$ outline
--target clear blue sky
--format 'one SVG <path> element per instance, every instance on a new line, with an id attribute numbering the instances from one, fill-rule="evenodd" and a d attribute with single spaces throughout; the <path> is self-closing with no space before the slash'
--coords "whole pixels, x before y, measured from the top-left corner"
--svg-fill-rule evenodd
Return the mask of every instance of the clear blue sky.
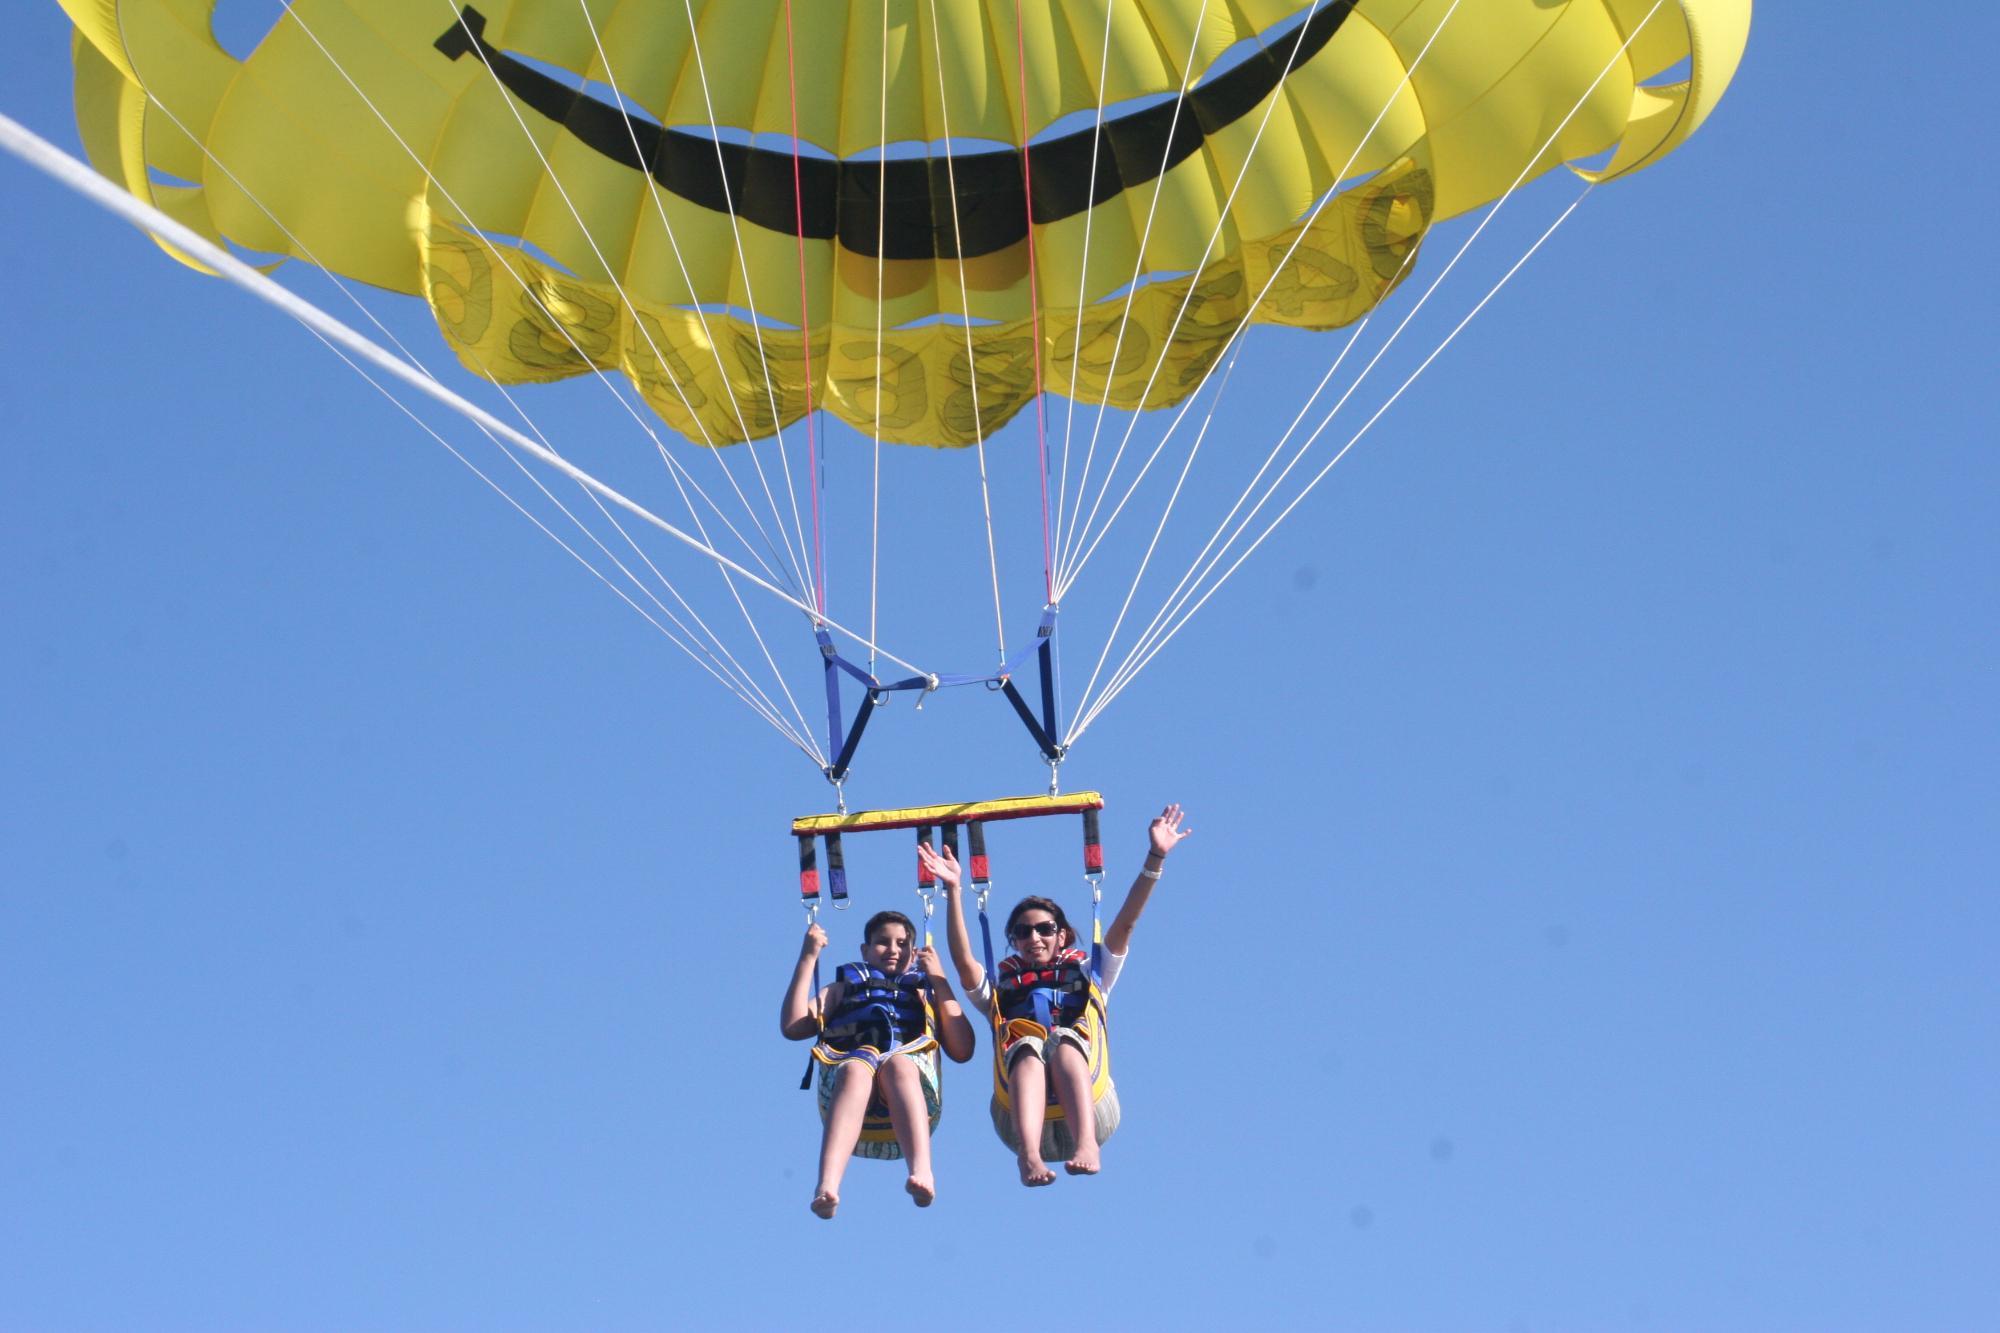
<path id="1" fill-rule="evenodd" d="M 983 1069 L 949 1078 L 936 1208 L 912 1210 L 892 1168 L 857 1162 L 834 1225 L 807 1215 L 818 1124 L 773 1019 L 800 930 L 787 819 L 828 807 L 819 775 L 301 332 L 11 161 L 0 162 L 0 245 L 16 335 L 0 374 L 9 474 L 0 501 L 0 1329 L 64 1330 L 781 1327 L 846 1317 L 958 1322 L 1075 1307 L 1101 1326 L 1196 1327 L 1253 1317 L 1281 1326 L 1411 1330 L 1971 1330 L 2000 1319 L 1986 1264 L 1996 1188 L 1995 810 L 2000 810 L 1991 152 L 1986 16 L 1901 25 L 1871 6 L 1766 7 L 1718 116 L 1666 165 L 1596 195 L 1090 734 L 1064 777 L 1106 793 L 1114 885 L 1133 870 L 1146 814 L 1178 798 L 1198 833 L 1172 864 L 1117 994 L 1117 1077 L 1128 1113 L 1099 1180 L 1024 1192 L 985 1122 Z M 983 559 L 966 560 L 970 457 L 893 459 L 889 638 L 957 670 L 991 655 Z M 874 806 L 1035 790 L 1041 770 L 997 699 L 965 694 L 882 715 L 852 791 Z M 0 110 L 72 145 L 65 21 L 41 3 L 19 8 L 0 57 Z M 1228 445 L 1268 438 L 1327 344 L 1273 337 L 1255 344 L 1222 415 Z M 663 489 L 656 466 L 582 388 L 538 411 L 613 479 Z M 996 838 L 1001 896 L 1047 887 L 1080 907 L 1069 827 Z M 910 905 L 901 840 L 855 856 L 864 905 Z M 1005 498 L 1024 494 L 1032 437 L 1013 429 L 994 448 Z M 1545 222 L 1574 192 L 1555 179 L 1522 200 L 1521 228 Z M 836 487 L 853 487 L 864 451 L 836 439 Z M 402 313 L 421 353 L 445 359 L 423 317 Z M 1025 581 L 1010 602 L 1015 638 L 1033 622 Z M 809 686 L 810 644 L 782 645 Z"/>

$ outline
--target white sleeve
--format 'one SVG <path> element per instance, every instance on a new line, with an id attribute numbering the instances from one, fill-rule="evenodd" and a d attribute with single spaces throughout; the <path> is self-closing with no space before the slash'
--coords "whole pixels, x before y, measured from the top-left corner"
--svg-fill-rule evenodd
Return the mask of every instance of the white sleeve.
<path id="1" fill-rule="evenodd" d="M 967 1001 L 981 1014 L 990 1013 L 994 989 L 990 973 L 983 976 L 979 985 L 967 994 Z"/>
<path id="2" fill-rule="evenodd" d="M 1121 972 L 1127 956 L 1111 952 L 1107 946 L 1102 952 L 1102 967 L 1099 983 L 1100 990 L 1108 996 Z"/>

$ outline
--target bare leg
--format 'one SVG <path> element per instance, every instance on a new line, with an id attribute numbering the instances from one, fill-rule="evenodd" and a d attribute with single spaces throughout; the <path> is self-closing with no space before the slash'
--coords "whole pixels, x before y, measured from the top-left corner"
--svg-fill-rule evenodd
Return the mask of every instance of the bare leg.
<path id="1" fill-rule="evenodd" d="M 863 1060 L 848 1060 L 836 1069 L 833 1095 L 824 1129 L 819 1168 L 819 1179 L 811 1210 L 822 1219 L 832 1219 L 839 1204 L 839 1188 L 848 1162 L 857 1143 L 874 1083 L 875 1071 Z"/>
<path id="2" fill-rule="evenodd" d="M 1074 1045 L 1064 1041 L 1054 1048 L 1052 1077 L 1077 1146 L 1065 1169 L 1072 1175 L 1095 1175 L 1101 1167 L 1100 1149 L 1096 1138 L 1094 1108 L 1091 1093 L 1091 1077 L 1087 1059 Z"/>
<path id="3" fill-rule="evenodd" d="M 907 1191 L 919 1207 L 928 1207 L 934 1199 L 935 1188 L 931 1165 L 928 1107 L 924 1097 L 918 1068 L 908 1056 L 896 1055 L 885 1061 L 878 1074 L 892 1125 L 908 1168 Z"/>
<path id="4" fill-rule="evenodd" d="M 1021 1146 L 1018 1161 L 1021 1183 L 1029 1187 L 1044 1186 L 1053 1183 L 1055 1176 L 1042 1158 L 1041 1143 L 1047 1100 L 1047 1077 L 1044 1062 L 1031 1051 L 1011 1062 L 1009 1077 L 1013 1107 L 1014 1127 Z"/>

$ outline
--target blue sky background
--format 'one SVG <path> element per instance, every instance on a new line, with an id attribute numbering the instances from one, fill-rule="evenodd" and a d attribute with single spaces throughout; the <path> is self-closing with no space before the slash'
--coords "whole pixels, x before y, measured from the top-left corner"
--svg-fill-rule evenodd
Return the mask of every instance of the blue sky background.
<path id="1" fill-rule="evenodd" d="M 1198 833 L 1172 863 L 1117 996 L 1116 1074 L 1127 1111 L 1101 1179 L 1024 1192 L 985 1122 L 982 1067 L 949 1077 L 934 1209 L 912 1210 L 891 1167 L 856 1162 L 833 1226 L 807 1215 L 819 1127 L 773 1019 L 800 931 L 788 818 L 829 807 L 819 775 L 300 331 L 12 161 L 0 162 L 0 262 L 13 277 L 14 349 L 0 369 L 10 479 L 0 492 L 0 1329 L 606 1329 L 1034 1315 L 1071 1303 L 1109 1326 L 1192 1327 L 1241 1318 L 1356 1329 L 1977 1329 L 2000 1320 L 1988 1267 L 1995 1169 L 1996 554 L 1989 114 L 1978 104 L 1993 20 L 1903 23 L 1859 5 L 1761 8 L 1744 69 L 1713 122 L 1669 162 L 1592 199 L 1088 736 L 1064 782 L 1105 791 L 1114 887 L 1134 868 L 1146 815 L 1178 798 Z M 974 499 L 968 455 L 893 458 L 886 637 L 951 670 L 983 667 L 992 649 L 983 559 L 960 561 Z M 1034 791 L 1043 773 L 999 700 L 964 693 L 881 715 L 850 790 L 866 806 Z M 66 22 L 23 5 L 0 52 L 0 110 L 70 145 Z M 1218 421 L 1228 440 L 1267 440 L 1328 344 L 1276 334 L 1254 343 Z M 584 386 L 561 387 L 536 412 L 615 482 L 660 476 Z M 1080 908 L 1073 826 L 995 832 L 998 896 L 1049 888 Z M 910 906 L 905 843 L 854 849 L 862 907 Z M 993 450 L 1005 531 L 1021 537 L 1033 438 L 1016 427 Z M 1554 178 L 1522 199 L 1490 262 L 1503 265 L 1575 192 Z M 836 549 L 855 552 L 860 445 L 835 439 Z M 1015 637 L 1033 624 L 1033 559 L 1009 598 Z M 445 360 L 422 311 L 402 310 L 414 347 Z M 1071 610 L 1101 635 L 1110 579 Z M 835 612 L 860 595 L 837 567 Z M 784 641 L 810 685 L 810 644 Z"/>

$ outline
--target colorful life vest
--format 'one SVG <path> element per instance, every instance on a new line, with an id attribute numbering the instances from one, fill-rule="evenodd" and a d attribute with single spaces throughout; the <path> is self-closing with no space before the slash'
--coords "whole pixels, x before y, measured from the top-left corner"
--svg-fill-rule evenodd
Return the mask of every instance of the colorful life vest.
<path id="1" fill-rule="evenodd" d="M 1058 956 L 1047 968 L 1030 969 L 1017 957 L 1007 957 L 993 968 L 992 1016 L 995 1033 L 991 1114 L 996 1131 L 1015 1151 L 1011 1053 L 1024 1037 L 1048 1039 L 1055 1028 L 1068 1029 L 1081 1038 L 1089 1068 L 1092 1108 L 1084 1123 L 1091 1125 L 1101 1143 L 1117 1126 L 1121 1112 L 1111 1077 L 1108 1025 L 1104 998 L 1092 973 L 1087 952 L 1073 948 Z M 1067 1160 L 1074 1150 L 1076 1130 L 1069 1125 L 1069 1109 L 1061 1105 L 1050 1085 L 1044 1119 L 1043 1156 L 1048 1160 Z"/>
<path id="2" fill-rule="evenodd" d="M 935 1023 L 929 999 L 928 975 L 917 969 L 893 977 L 859 962 L 840 965 L 834 980 L 843 987 L 839 1004 L 826 1015 L 814 1056 L 828 1063 L 859 1055 L 879 1058 L 895 1051 L 919 1048 L 934 1042 Z"/>
<path id="3" fill-rule="evenodd" d="M 994 997 L 1003 1024 L 1028 1019 L 1046 1031 L 1058 1026 L 1077 1027 L 1090 1013 L 1093 983 L 1087 953 L 1074 947 L 1057 956 L 1047 968 L 1031 969 L 1017 956 L 1009 956 L 998 963 Z"/>

